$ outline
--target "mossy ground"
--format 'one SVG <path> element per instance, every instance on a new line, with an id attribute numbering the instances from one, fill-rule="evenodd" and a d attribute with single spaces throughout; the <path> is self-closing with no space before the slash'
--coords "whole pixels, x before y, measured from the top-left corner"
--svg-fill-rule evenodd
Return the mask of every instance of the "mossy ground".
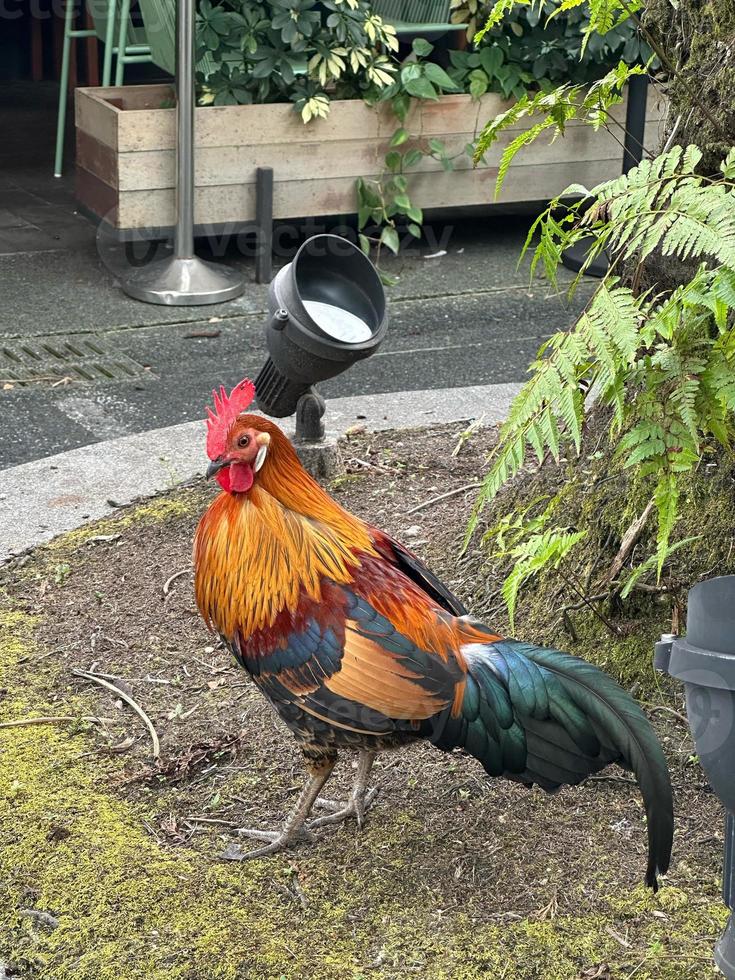
<path id="1" fill-rule="evenodd" d="M 192 532 L 210 491 L 193 486 L 66 537 L 5 572 L 0 595 L 0 721 L 45 715 L 100 715 L 111 720 L 101 727 L 80 723 L 0 729 L 0 957 L 8 977 L 57 980 L 247 980 L 254 978 L 496 978 L 500 980 L 572 980 L 585 977 L 672 980 L 712 976 L 711 947 L 727 916 L 718 894 L 723 818 L 694 761 L 686 729 L 667 712 L 656 716 L 676 787 L 678 828 L 674 863 L 665 887 L 654 897 L 639 884 L 645 864 L 645 830 L 637 790 L 617 773 L 553 797 L 486 779 L 473 760 L 439 754 L 424 746 L 379 759 L 375 779 L 382 792 L 361 835 L 351 825 L 321 832 L 313 843 L 275 857 L 244 864 L 223 863 L 218 856 L 238 825 L 273 826 L 291 805 L 303 778 L 296 748 L 262 700 L 200 625 L 186 574 L 162 588 L 173 572 L 188 569 Z M 334 490 L 347 506 L 406 539 L 482 614 L 490 613 L 497 597 L 476 557 L 455 557 L 472 497 L 464 493 L 409 516 L 409 507 L 471 481 L 481 472 L 491 433 L 482 433 L 454 458 L 457 429 L 358 439 L 350 474 Z M 603 636 L 610 665 L 649 662 L 652 635 L 671 610 L 647 603 L 634 610 L 640 638 Z M 137 718 L 113 696 L 70 675 L 74 666 L 109 673 L 145 707 L 161 736 L 163 759 L 153 766 L 149 741 Z M 518 614 L 519 632 L 535 640 L 544 627 L 540 598 L 531 621 Z M 351 777 L 347 756 L 329 792 L 344 795 Z M 571 647 L 594 648 L 581 616 L 574 616 L 580 638 Z M 51 913 L 56 929 L 21 910 Z M 547 627 L 553 596 L 545 591 Z"/>

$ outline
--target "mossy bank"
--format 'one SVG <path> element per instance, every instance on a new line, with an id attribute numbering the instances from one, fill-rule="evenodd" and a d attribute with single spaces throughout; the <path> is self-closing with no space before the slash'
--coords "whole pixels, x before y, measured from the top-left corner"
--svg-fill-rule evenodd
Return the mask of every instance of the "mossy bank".
<path id="1" fill-rule="evenodd" d="M 661 892 L 654 897 L 640 884 L 645 864 L 645 828 L 638 793 L 619 773 L 553 797 L 486 779 L 472 760 L 439 754 L 424 746 L 380 759 L 374 779 L 382 791 L 362 834 L 347 824 L 285 854 L 243 865 L 218 859 L 239 825 L 273 826 L 289 808 L 302 780 L 299 759 L 291 738 L 277 726 L 269 709 L 200 624 L 193 606 L 188 572 L 193 528 L 210 491 L 194 486 L 59 540 L 3 574 L 0 608 L 0 722 L 47 716 L 108 718 L 101 724 L 77 722 L 0 728 L 0 955 L 7 977 L 56 980 L 246 980 L 257 978 L 503 978 L 507 980 L 573 980 L 584 977 L 671 980 L 714 976 L 710 949 L 726 918 L 718 893 L 722 816 L 697 767 L 685 728 L 666 711 L 656 716 L 676 787 L 678 828 L 673 868 Z M 466 599 L 483 593 L 473 564 L 455 560 L 472 497 L 464 493 L 410 516 L 409 506 L 471 482 L 481 470 L 490 432 L 454 457 L 457 429 L 362 438 L 345 452 L 351 469 L 336 491 L 348 506 L 409 541 Z M 148 736 L 139 719 L 111 694 L 71 673 L 78 666 L 107 674 L 144 707 L 162 739 L 162 759 L 153 763 Z M 345 757 L 331 792 L 336 798 L 349 787 L 351 760 Z"/>

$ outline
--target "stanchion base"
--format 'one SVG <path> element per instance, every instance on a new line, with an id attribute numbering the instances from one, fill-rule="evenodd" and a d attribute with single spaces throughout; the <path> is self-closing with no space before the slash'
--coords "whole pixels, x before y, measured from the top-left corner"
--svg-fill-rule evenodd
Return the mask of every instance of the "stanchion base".
<path id="1" fill-rule="evenodd" d="M 587 258 L 590 248 L 594 245 L 595 239 L 592 235 L 582 239 L 562 252 L 562 262 L 564 266 L 575 272 L 580 272 Z M 590 264 L 585 270 L 583 274 L 596 278 L 603 278 L 609 270 L 610 265 L 607 253 L 602 251 Z"/>
<path id="2" fill-rule="evenodd" d="M 231 300 L 242 294 L 245 287 L 244 278 L 233 269 L 207 262 L 196 257 L 182 259 L 172 256 L 162 260 L 155 261 L 140 269 L 121 283 L 124 292 L 135 299 L 154 304 L 176 306 L 191 306 L 211 304 Z"/>
<path id="3" fill-rule="evenodd" d="M 729 920 L 724 932 L 715 947 L 714 957 L 716 965 L 725 977 L 729 980 L 735 980 L 735 913 Z"/>

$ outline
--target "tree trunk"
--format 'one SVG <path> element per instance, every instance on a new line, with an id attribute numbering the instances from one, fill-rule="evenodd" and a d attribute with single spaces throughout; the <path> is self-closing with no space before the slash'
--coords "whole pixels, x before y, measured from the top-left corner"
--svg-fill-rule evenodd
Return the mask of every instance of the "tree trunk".
<path id="1" fill-rule="evenodd" d="M 676 125 L 673 142 L 683 145 L 695 142 L 704 152 L 703 166 L 707 172 L 716 173 L 723 158 L 735 142 L 735 0 L 648 0 L 642 23 L 670 64 L 662 68 L 671 79 L 667 85 L 671 106 L 667 129 L 669 136 Z"/>

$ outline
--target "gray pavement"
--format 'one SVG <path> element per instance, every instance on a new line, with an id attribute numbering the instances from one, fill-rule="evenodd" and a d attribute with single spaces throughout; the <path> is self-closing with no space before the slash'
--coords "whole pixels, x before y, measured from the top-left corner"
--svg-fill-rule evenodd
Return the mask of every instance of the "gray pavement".
<path id="1" fill-rule="evenodd" d="M 96 443 L 0 471 L 0 562 L 93 520 L 111 515 L 117 507 L 157 493 L 202 474 L 208 461 L 205 454 L 205 425 L 199 420 Z M 519 386 L 511 384 L 446 388 L 332 399 L 329 408 L 330 437 L 337 438 L 356 424 L 370 430 L 414 428 L 441 422 L 481 419 L 487 426 L 502 420 Z"/>
<path id="2" fill-rule="evenodd" d="M 203 242 L 200 253 L 242 268 L 248 283 L 244 296 L 230 303 L 206 308 L 167 308 L 143 304 L 126 297 L 119 284 L 127 261 L 124 247 L 99 238 L 94 226 L 75 211 L 71 145 L 63 180 L 51 177 L 56 88 L 49 86 L 46 101 L 19 86 L 0 90 L 0 126 L 5 137 L 0 145 L 0 470 L 99 442 L 200 419 L 213 386 L 234 384 L 246 375 L 255 376 L 264 360 L 263 325 L 268 286 L 253 283 L 252 239 L 240 239 L 223 254 L 211 255 Z M 517 260 L 531 218 L 494 213 L 485 216 L 437 218 L 426 226 L 426 239 L 395 259 L 388 255 L 382 264 L 398 281 L 387 290 L 390 322 L 388 336 L 378 354 L 322 387 L 328 399 L 429 389 L 460 388 L 521 382 L 542 339 L 571 324 L 592 288 L 585 283 L 570 306 L 542 281 L 529 286 L 527 266 L 518 271 Z M 56 383 L 65 373 L 52 352 L 90 342 L 106 346 L 103 368 L 110 374 Z M 337 219 L 329 223 L 307 221 L 275 226 L 275 266 L 288 262 L 300 241 L 318 231 L 346 229 Z M 43 356 L 41 380 L 25 384 L 13 379 L 13 365 L 34 355 Z M 113 365 L 124 357 L 129 372 Z"/>
<path id="3" fill-rule="evenodd" d="M 91 241 L 82 247 L 40 253 L 0 255 L 0 354 L 41 337 L 55 342 L 89 335 L 103 338 L 107 346 L 131 358 L 139 367 L 136 378 L 55 385 L 50 382 L 19 385 L 0 377 L 0 469 L 101 440 L 200 418 L 212 387 L 256 375 L 264 359 L 263 326 L 267 289 L 250 281 L 244 296 L 229 304 L 204 308 L 170 308 L 151 306 L 129 299 Z M 385 263 L 386 269 L 398 276 L 398 284 L 388 289 L 390 328 L 380 353 L 322 387 L 327 398 L 441 387 L 460 387 L 521 381 L 541 341 L 554 331 L 570 325 L 590 290 L 586 284 L 570 306 L 541 281 L 529 288 L 527 271 L 516 271 L 517 256 L 526 231 L 527 219 L 503 219 L 457 222 L 443 257 L 426 258 L 429 246 Z M 229 264 L 241 264 L 252 281 L 252 260 L 229 253 Z"/>

